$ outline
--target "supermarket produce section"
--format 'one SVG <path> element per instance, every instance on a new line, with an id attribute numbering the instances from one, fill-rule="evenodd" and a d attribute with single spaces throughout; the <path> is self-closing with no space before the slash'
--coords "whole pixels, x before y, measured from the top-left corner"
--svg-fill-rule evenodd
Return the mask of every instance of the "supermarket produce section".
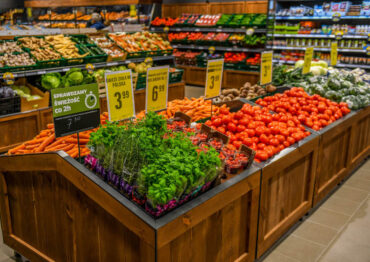
<path id="1" fill-rule="evenodd" d="M 269 252 L 300 220 L 320 206 L 370 155 L 370 74 L 368 70 L 369 1 L 310 3 L 298 5 L 292 1 L 271 1 L 268 11 L 257 7 L 243 14 L 240 2 L 226 2 L 233 14 L 212 11 L 211 4 L 162 4 L 162 14 L 168 14 L 173 7 L 189 10 L 180 15 L 165 15 L 143 20 L 147 30 L 135 32 L 99 31 L 88 33 L 55 33 L 9 36 L 0 41 L 0 138 L 0 212 L 4 243 L 31 261 L 253 261 L 264 258 Z M 96 121 L 96 125 L 60 137 L 56 117 L 56 95 L 82 92 L 82 88 L 90 88 L 84 101 L 85 107 L 97 111 L 94 119 L 83 118 L 86 110 L 76 117 L 74 112 L 61 116 L 71 120 L 67 127 L 77 127 L 78 121 Z M 59 27 L 58 23 L 83 27 L 91 21 L 92 15 L 73 8 L 64 12 L 50 11 L 37 13 L 35 24 Z M 134 17 L 140 22 L 142 17 L 132 6 L 123 10 L 104 8 L 95 12 L 106 20 L 127 21 Z M 210 63 L 222 61 L 224 66 L 217 76 L 220 82 L 219 96 L 207 97 L 207 90 L 215 88 L 214 84 L 209 85 Z M 204 97 L 185 97 L 185 83 L 204 86 Z M 157 102 L 161 91 L 164 103 L 162 110 L 148 111 L 148 104 Z M 132 110 L 132 115 L 115 122 L 115 113 Z M 151 70 L 166 70 L 167 77 L 151 76 Z M 337 65 L 333 61 L 332 42 L 337 43 Z M 307 47 L 314 47 L 312 59 L 308 57 Z M 111 88 L 119 86 L 123 89 L 111 94 Z M 271 80 L 263 84 L 270 68 Z M 266 64 L 266 54 L 270 54 L 271 62 Z M 165 84 L 151 84 L 162 79 Z M 112 106 L 112 97 L 119 103 Z M 97 98 L 88 101 L 87 95 Z"/>

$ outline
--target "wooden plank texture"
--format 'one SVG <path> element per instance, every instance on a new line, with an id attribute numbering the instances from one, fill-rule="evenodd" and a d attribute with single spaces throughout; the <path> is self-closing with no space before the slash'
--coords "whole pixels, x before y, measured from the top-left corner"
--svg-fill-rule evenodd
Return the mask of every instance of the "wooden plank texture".
<path id="1" fill-rule="evenodd" d="M 25 7 L 60 7 L 83 6 L 101 6 L 118 5 L 141 4 L 145 4 L 160 3 L 163 1 L 159 0 L 106 0 L 102 1 L 96 0 L 25 0 L 24 3 Z"/>
<path id="2" fill-rule="evenodd" d="M 319 137 L 315 138 L 276 161 L 268 165 L 262 169 L 262 174 L 261 195 L 259 220 L 258 243 L 257 257 L 259 257 L 295 223 L 311 208 L 315 173 L 316 172 L 317 156 Z"/>

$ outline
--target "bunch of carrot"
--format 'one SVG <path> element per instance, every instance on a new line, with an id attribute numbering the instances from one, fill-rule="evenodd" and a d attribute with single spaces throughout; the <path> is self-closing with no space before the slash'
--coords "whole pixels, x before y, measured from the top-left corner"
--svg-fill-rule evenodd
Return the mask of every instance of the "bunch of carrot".
<path id="1" fill-rule="evenodd" d="M 190 99 L 186 98 L 181 100 L 177 99 L 172 101 L 167 104 L 167 110 L 158 113 L 168 119 L 173 117 L 176 112 L 182 112 L 186 114 L 191 117 L 192 121 L 197 121 L 206 118 L 211 117 L 211 110 L 213 111 L 212 115 L 218 114 L 220 107 L 214 106 L 216 105 L 211 105 L 211 100 L 204 100 L 204 98 L 192 98 Z M 143 111 L 137 115 L 137 118 L 141 118 L 145 116 L 145 112 Z M 226 107 L 225 103 L 222 107 Z"/>
<path id="2" fill-rule="evenodd" d="M 54 124 L 48 124 L 47 129 L 43 130 L 34 138 L 8 151 L 8 155 L 28 154 L 46 152 L 50 152 L 62 150 L 74 158 L 78 157 L 79 155 L 78 143 L 77 134 L 56 138 L 55 135 Z M 80 153 L 81 157 L 89 154 L 90 150 L 86 146 L 89 141 L 91 133 L 98 129 L 87 130 L 89 131 L 80 132 L 79 135 Z M 105 124 L 108 117 L 108 113 L 104 112 L 100 117 L 101 124 Z"/>

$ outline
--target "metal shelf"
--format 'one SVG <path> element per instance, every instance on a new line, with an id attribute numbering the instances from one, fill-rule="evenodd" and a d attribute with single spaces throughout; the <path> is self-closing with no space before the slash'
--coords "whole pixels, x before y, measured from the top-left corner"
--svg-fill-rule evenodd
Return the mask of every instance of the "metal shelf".
<path id="1" fill-rule="evenodd" d="M 334 39 L 338 36 L 334 35 L 315 34 L 273 34 L 274 37 L 280 37 L 299 38 L 329 38 Z M 368 39 L 368 36 L 364 35 L 342 35 L 341 38 L 352 39 Z M 271 35 L 270 35 L 268 36 L 273 36 Z"/>
<path id="2" fill-rule="evenodd" d="M 12 72 L 15 78 L 20 77 L 25 77 L 29 76 L 42 75 L 47 73 L 60 72 L 65 72 L 72 68 L 78 68 L 85 69 L 86 65 L 87 64 L 83 64 L 79 65 L 75 65 L 53 68 L 49 68 L 32 70 L 24 71 L 13 71 L 15 72 L 10 71 L 8 72 Z M 144 58 L 134 58 L 123 61 L 116 61 L 97 63 L 93 63 L 94 67 L 97 68 L 109 67 L 111 66 L 126 65 L 133 62 L 134 63 L 139 63 L 144 61 L 147 57 L 142 57 Z M 155 61 L 161 61 L 174 60 L 174 56 L 170 55 L 171 56 L 166 56 L 150 57 Z M 0 74 L 0 79 L 4 78 L 3 77 L 3 73 Z"/>
<path id="3" fill-rule="evenodd" d="M 370 70 L 370 65 L 366 65 L 350 64 L 340 64 L 342 63 L 338 64 L 334 67 L 347 68 L 360 68 Z M 273 63 L 278 64 L 286 64 L 293 65 L 297 62 L 293 61 L 289 61 L 279 60 L 274 59 L 273 62 Z"/>
<path id="4" fill-rule="evenodd" d="M 281 16 L 277 16 L 276 15 L 275 20 L 331 20 L 334 18 L 330 16 L 316 17 L 310 17 L 304 16 L 300 17 L 286 16 L 287 17 Z M 344 16 L 339 18 L 340 20 L 353 19 L 370 19 L 370 17 L 368 16 Z"/>
<path id="5" fill-rule="evenodd" d="M 295 47 L 277 46 L 273 46 L 272 49 L 277 50 L 302 50 L 302 51 L 306 50 L 306 47 Z M 360 49 L 338 49 L 338 52 L 358 53 L 366 53 L 366 50 Z M 329 48 L 320 48 L 314 47 L 314 51 L 320 51 L 329 52 L 332 50 Z"/>
<path id="6" fill-rule="evenodd" d="M 239 52 L 252 52 L 256 53 L 265 51 L 267 49 L 262 48 L 258 48 L 254 49 L 248 48 L 230 47 L 226 47 L 214 46 L 216 51 L 220 51 Z M 180 44 L 178 45 L 172 45 L 173 48 L 184 49 L 207 50 L 212 46 L 208 46 L 190 45 L 184 45 Z"/>
<path id="7" fill-rule="evenodd" d="M 204 27 L 170 27 L 169 30 L 171 32 L 216 32 L 235 33 L 246 33 L 246 32 L 249 28 L 253 28 L 254 29 L 254 33 L 266 33 L 267 29 L 263 29 L 255 28 L 251 27 L 239 28 L 228 28 L 212 27 L 208 28 Z M 150 30 L 152 32 L 163 32 L 164 27 L 151 27 Z"/>

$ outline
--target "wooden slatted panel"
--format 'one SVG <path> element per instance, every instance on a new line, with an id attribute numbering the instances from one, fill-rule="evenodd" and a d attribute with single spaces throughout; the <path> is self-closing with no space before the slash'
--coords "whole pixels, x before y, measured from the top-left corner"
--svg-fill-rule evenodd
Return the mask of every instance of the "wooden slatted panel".
<path id="1" fill-rule="evenodd" d="M 260 75 L 259 77 L 259 72 L 249 72 L 234 70 L 226 70 L 225 69 L 224 74 L 223 88 L 239 88 L 243 86 L 246 82 L 250 82 L 253 86 L 255 84 L 259 81 Z"/>
<path id="2" fill-rule="evenodd" d="M 242 2 L 215 2 L 209 3 L 209 13 L 212 14 L 230 14 L 241 13 L 242 9 L 243 11 L 245 7 L 245 2 L 241 1 Z"/>
<path id="3" fill-rule="evenodd" d="M 245 13 L 262 13 L 266 14 L 267 13 L 268 1 L 246 1 L 245 4 Z"/>
<path id="4" fill-rule="evenodd" d="M 159 0 L 106 0 L 102 1 L 96 0 L 25 0 L 24 3 L 25 7 L 61 7 L 66 6 L 64 7 L 79 6 L 87 6 L 118 5 L 139 4 L 143 4 L 160 3 L 163 1 Z"/>
<path id="5" fill-rule="evenodd" d="M 185 4 L 187 3 L 183 3 L 179 4 L 163 4 L 162 7 L 162 17 L 170 17 L 175 18 L 180 16 L 184 13 L 201 14 L 208 14 L 209 12 L 209 5 L 206 3 L 193 3 Z"/>
<path id="6" fill-rule="evenodd" d="M 259 257 L 311 208 L 312 202 L 314 180 L 316 169 L 319 136 L 312 140 L 301 147 L 262 169 L 262 177 L 258 241 L 258 247 L 257 256 Z"/>

